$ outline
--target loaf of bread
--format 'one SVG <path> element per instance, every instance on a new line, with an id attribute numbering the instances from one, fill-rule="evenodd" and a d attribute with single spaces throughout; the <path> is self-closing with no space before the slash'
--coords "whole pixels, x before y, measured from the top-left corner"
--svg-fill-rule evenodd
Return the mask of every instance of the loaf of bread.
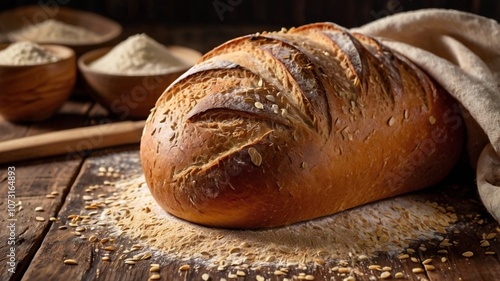
<path id="1" fill-rule="evenodd" d="M 430 186 L 439 182 L 448 174 L 459 157 L 464 141 L 462 122 L 455 101 L 421 70 L 402 56 L 388 49 L 372 38 L 349 31 L 332 23 L 317 23 L 282 31 L 250 35 L 232 40 L 207 53 L 201 61 L 165 90 L 147 120 L 141 143 L 141 157 L 145 177 L 154 198 L 167 212 L 188 221 L 209 226 L 233 228 L 260 228 L 281 226 L 324 216 L 366 203 Z"/>

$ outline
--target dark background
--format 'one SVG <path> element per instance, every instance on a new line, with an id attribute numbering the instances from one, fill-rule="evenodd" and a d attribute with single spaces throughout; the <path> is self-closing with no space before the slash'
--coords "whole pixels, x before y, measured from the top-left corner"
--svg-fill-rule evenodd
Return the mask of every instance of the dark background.
<path id="1" fill-rule="evenodd" d="M 461 10 L 500 20 L 500 1 L 494 0 L 372 0 L 365 1 L 359 0 L 276 0 L 272 1 L 252 0 L 125 0 L 21 0 L 5 1 L 1 0 L 0 5 L 0 12 L 24 5 L 56 5 L 95 12 L 110 18 L 120 23 L 124 27 L 123 38 L 136 33 L 144 32 L 161 42 L 167 44 L 180 44 L 189 46 L 204 52 L 225 41 L 240 35 L 266 30 L 272 30 L 320 21 L 331 21 L 346 27 L 358 26 L 388 15 L 400 12 L 426 8 L 440 8 Z"/>

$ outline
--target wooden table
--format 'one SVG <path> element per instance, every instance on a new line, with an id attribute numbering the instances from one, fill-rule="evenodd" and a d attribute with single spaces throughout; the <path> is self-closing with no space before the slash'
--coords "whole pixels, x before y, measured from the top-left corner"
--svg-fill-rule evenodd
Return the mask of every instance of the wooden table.
<path id="1" fill-rule="evenodd" d="M 82 196 L 89 185 L 102 184 L 107 177 L 97 177 L 99 167 L 120 164 L 122 175 L 141 173 L 138 150 L 139 144 L 82 153 L 69 152 L 65 155 L 4 165 L 0 166 L 0 218 L 2 225 L 0 233 L 0 280 L 149 280 L 151 263 L 159 263 L 161 280 L 202 280 L 203 275 L 210 276 L 209 280 L 255 280 L 258 274 L 268 280 L 299 280 L 299 273 L 306 272 L 317 280 L 343 280 L 349 276 L 332 269 L 338 261 L 331 261 L 324 265 L 308 265 L 307 270 L 292 268 L 282 276 L 275 275 L 276 267 L 270 266 L 257 270 L 243 269 L 245 275 L 230 279 L 228 274 L 236 272 L 231 267 L 223 271 L 198 265 L 193 261 L 177 261 L 164 256 L 155 256 L 132 265 L 125 264 L 120 257 L 107 262 L 102 261 L 105 252 L 100 241 L 90 242 L 86 232 L 81 233 L 85 239 L 75 235 L 70 228 L 60 230 L 61 226 L 71 222 L 70 215 L 78 212 L 83 204 Z M 405 272 L 403 280 L 500 280 L 500 226 L 483 208 L 475 190 L 473 179 L 470 174 L 459 171 L 442 185 L 419 192 L 418 196 L 438 199 L 455 208 L 458 218 L 454 232 L 446 234 L 450 239 L 459 243 L 446 248 L 449 254 L 438 254 L 438 241 L 415 241 L 413 257 L 416 261 L 383 254 L 355 264 L 350 273 L 357 280 L 379 280 L 383 272 L 370 269 L 369 265 L 375 264 L 392 267 L 390 280 L 394 279 L 396 270 Z M 14 124 L 0 119 L 0 140 L 6 140 L 64 129 L 92 125 L 108 119 L 107 112 L 88 98 L 68 101 L 57 115 L 49 120 L 32 124 Z M 432 259 L 435 269 L 416 274 L 411 269 L 428 258 Z M 9 171 L 15 170 L 14 197 L 8 202 Z M 489 247 L 481 247 L 480 242 L 488 233 L 496 233 L 496 237 L 488 237 Z M 10 272 L 9 256 L 15 253 L 15 273 Z M 130 245 L 130 241 L 123 237 L 118 237 L 115 245 Z M 78 265 L 66 265 L 63 261 L 70 258 L 77 260 Z M 189 270 L 179 272 L 179 266 L 186 263 L 191 266 Z M 461 254 L 467 251 L 473 251 L 475 256 L 468 258 Z M 10 217 L 8 211 L 12 206 L 15 210 Z M 43 212 L 34 211 L 36 207 L 43 207 Z M 113 256 L 119 257 L 120 249 Z M 15 241 L 15 245 L 9 245 L 9 241 Z"/>

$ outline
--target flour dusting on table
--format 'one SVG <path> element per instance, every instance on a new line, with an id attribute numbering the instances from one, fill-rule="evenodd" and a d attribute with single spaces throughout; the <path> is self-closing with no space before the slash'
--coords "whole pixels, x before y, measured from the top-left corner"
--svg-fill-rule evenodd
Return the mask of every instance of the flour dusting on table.
<path id="1" fill-rule="evenodd" d="M 305 264 L 330 259 L 340 259 L 355 255 L 371 256 L 380 251 L 394 253 L 403 252 L 411 243 L 423 239 L 443 239 L 447 227 L 457 219 L 455 213 L 432 202 L 424 202 L 411 195 L 377 202 L 333 215 L 303 223 L 267 230 L 231 230 L 210 228 L 197 225 L 178 219 L 168 214 L 157 205 L 149 191 L 142 175 L 133 179 L 116 183 L 113 202 L 107 205 L 101 215 L 101 220 L 115 226 L 112 230 L 116 235 L 124 236 L 158 250 L 174 259 L 197 259 L 216 264 L 223 260 L 229 262 L 259 264 L 269 262 L 281 264 L 298 263 Z"/>

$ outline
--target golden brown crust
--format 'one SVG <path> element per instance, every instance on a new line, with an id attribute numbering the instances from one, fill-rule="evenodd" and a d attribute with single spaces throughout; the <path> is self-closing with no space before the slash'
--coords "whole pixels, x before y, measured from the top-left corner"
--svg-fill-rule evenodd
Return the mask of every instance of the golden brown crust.
<path id="1" fill-rule="evenodd" d="M 373 39 L 360 34 L 353 34 L 333 24 L 323 23 L 304 26 L 284 32 L 245 36 L 225 43 L 204 56 L 203 60 L 167 89 L 158 101 L 147 122 L 141 144 L 141 158 L 146 179 L 154 197 L 163 208 L 175 216 L 204 225 L 235 228 L 258 228 L 284 225 L 327 215 L 372 201 L 430 186 L 446 176 L 459 156 L 463 140 L 463 132 L 454 101 L 423 72 L 400 55 L 392 52 Z"/>

